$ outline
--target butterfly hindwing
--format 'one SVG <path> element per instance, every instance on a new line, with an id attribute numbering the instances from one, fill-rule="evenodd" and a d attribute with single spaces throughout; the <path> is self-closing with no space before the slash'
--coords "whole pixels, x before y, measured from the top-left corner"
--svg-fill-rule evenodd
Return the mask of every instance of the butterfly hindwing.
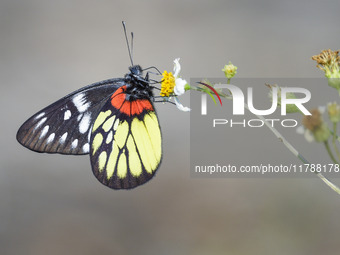
<path id="1" fill-rule="evenodd" d="M 87 86 L 68 95 L 40 111 L 27 120 L 20 128 L 17 134 L 17 140 L 24 146 L 32 150 L 39 152 L 70 154 L 85 154 L 89 153 L 89 142 L 91 127 L 99 111 L 110 96 L 116 89 L 122 85 L 122 79 L 110 79 Z"/>
<path id="2" fill-rule="evenodd" d="M 102 184 L 114 189 L 128 189 L 133 188 L 146 182 L 153 177 L 160 164 L 162 156 L 161 131 L 158 122 L 157 116 L 152 103 L 149 99 L 135 99 L 129 102 L 125 93 L 125 86 L 116 90 L 111 97 L 102 107 L 92 127 L 90 143 L 90 156 L 93 173 Z"/>

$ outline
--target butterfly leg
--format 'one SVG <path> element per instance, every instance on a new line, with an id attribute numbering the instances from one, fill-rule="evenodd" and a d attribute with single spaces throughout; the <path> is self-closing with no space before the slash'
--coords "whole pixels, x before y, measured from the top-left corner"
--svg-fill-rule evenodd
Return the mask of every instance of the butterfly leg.
<path id="1" fill-rule="evenodd" d="M 148 74 L 149 72 L 157 75 L 162 75 L 162 74 L 159 69 L 154 66 L 152 66 L 147 68 L 146 68 L 142 70 L 143 72 L 147 70 L 153 69 L 157 71 L 157 73 L 151 72 L 149 70 Z"/>

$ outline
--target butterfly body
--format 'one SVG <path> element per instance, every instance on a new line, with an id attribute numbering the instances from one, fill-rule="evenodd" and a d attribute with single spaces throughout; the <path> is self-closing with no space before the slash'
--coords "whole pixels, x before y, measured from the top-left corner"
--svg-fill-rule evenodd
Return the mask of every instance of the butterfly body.
<path id="1" fill-rule="evenodd" d="M 24 146 L 34 151 L 41 152 L 79 155 L 90 154 L 92 169 L 94 174 L 101 183 L 113 189 L 131 189 L 148 181 L 153 177 L 160 164 L 162 156 L 161 133 L 153 103 L 154 98 L 148 77 L 143 77 L 142 69 L 138 64 L 129 68 L 131 70 L 123 78 L 111 79 L 89 85 L 66 96 L 40 111 L 27 120 L 20 128 L 17 134 L 17 140 Z"/>

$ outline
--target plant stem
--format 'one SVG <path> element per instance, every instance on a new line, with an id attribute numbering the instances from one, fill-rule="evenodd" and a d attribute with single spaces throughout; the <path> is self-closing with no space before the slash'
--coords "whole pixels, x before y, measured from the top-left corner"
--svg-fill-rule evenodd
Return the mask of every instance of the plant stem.
<path id="1" fill-rule="evenodd" d="M 336 144 L 337 134 L 336 136 L 337 128 L 337 124 L 335 121 L 333 124 L 333 132 L 332 143 L 338 158 L 340 161 L 340 153 Z"/>
<path id="2" fill-rule="evenodd" d="M 325 141 L 324 144 L 327 151 L 330 157 L 333 162 L 333 163 L 338 164 L 339 164 L 336 159 L 335 159 L 333 154 L 329 146 L 328 141 Z"/>
<path id="3" fill-rule="evenodd" d="M 265 124 L 274 134 L 288 149 L 288 150 L 292 152 L 294 156 L 295 156 L 301 161 L 305 164 L 310 164 L 310 162 L 303 157 L 284 137 L 280 134 L 278 130 L 276 130 L 273 126 L 269 124 L 263 116 L 254 114 L 256 115 L 255 116 L 264 122 Z M 316 172 L 314 172 L 323 182 L 333 190 L 340 195 L 340 188 L 334 184 L 325 177 L 320 173 Z M 248 106 L 249 105 L 245 104 L 245 109 L 249 110 Z M 329 148 L 328 143 L 325 142 L 325 146 L 327 143 L 328 150 Z M 338 164 L 336 161 L 334 163 Z M 330 155 L 334 156 L 331 154 L 330 154 Z"/>

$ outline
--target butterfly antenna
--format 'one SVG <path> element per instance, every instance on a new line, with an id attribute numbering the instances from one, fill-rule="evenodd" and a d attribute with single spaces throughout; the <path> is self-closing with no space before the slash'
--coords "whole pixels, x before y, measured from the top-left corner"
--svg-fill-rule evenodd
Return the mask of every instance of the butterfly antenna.
<path id="1" fill-rule="evenodd" d="M 133 46 L 134 36 L 133 32 L 131 32 L 131 59 L 133 59 Z"/>
<path id="2" fill-rule="evenodd" d="M 129 55 L 132 66 L 133 66 L 133 61 L 131 52 L 128 39 L 126 30 L 126 26 L 125 21 L 122 21 L 122 23 L 124 31 L 126 41 Z"/>

